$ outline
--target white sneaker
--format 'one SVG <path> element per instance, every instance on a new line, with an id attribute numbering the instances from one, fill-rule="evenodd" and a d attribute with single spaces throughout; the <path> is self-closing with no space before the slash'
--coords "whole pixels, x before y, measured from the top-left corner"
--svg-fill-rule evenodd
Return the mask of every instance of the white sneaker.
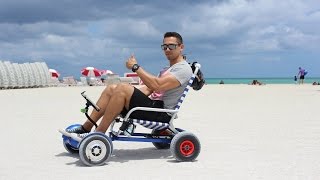
<path id="1" fill-rule="evenodd" d="M 74 133 L 69 133 L 71 134 L 70 137 L 79 142 L 85 137 L 90 134 L 88 133 L 84 133 L 80 134 Z"/>
<path id="2" fill-rule="evenodd" d="M 87 133 L 89 132 L 85 130 L 82 125 L 74 128 L 68 129 L 66 129 L 66 132 L 71 133 L 76 133 L 80 134 Z"/>

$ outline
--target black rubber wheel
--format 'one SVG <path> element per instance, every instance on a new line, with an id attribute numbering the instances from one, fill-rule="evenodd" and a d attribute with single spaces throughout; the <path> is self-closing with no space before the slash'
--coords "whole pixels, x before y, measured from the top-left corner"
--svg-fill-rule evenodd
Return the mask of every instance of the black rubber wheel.
<path id="1" fill-rule="evenodd" d="M 167 135 L 172 135 L 172 133 L 168 130 L 155 130 L 153 129 L 151 133 L 153 135 L 151 136 Z M 153 145 L 158 149 L 169 149 L 170 147 L 170 143 L 164 143 L 152 142 Z"/>
<path id="2" fill-rule="evenodd" d="M 111 155 L 113 146 L 112 145 L 112 141 L 109 137 L 102 133 L 98 133 L 94 132 L 96 133 L 92 133 L 85 137 L 83 139 L 80 143 L 79 150 L 79 155 L 81 160 L 85 165 L 90 166 L 96 166 L 103 165 L 108 159 Z"/>
<path id="3" fill-rule="evenodd" d="M 192 161 L 196 159 L 200 153 L 201 147 L 200 141 L 198 139 L 195 135 L 189 132 L 183 131 L 174 136 L 173 141 L 172 139 L 170 149 L 173 156 L 177 161 Z"/>

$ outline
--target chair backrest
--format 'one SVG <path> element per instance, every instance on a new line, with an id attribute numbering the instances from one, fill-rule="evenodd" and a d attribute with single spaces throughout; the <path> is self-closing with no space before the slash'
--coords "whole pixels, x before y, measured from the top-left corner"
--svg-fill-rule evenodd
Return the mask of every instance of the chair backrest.
<path id="1" fill-rule="evenodd" d="M 176 107 L 175 105 L 175 110 L 179 110 L 187 94 L 188 93 L 195 78 L 197 73 L 201 67 L 202 66 L 198 63 L 195 64 L 196 68 L 193 73 L 190 79 L 189 80 L 187 85 L 186 88 L 185 88 L 183 93 L 180 97 L 178 101 Z"/>

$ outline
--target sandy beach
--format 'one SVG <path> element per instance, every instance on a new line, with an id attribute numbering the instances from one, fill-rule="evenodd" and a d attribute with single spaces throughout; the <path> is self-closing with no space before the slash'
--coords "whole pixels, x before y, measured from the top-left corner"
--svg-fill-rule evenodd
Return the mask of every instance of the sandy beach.
<path id="1" fill-rule="evenodd" d="M 80 94 L 83 90 L 93 100 L 97 100 L 104 87 L 100 86 L 94 87 L 85 86 L 77 87 L 57 87 L 30 89 L 0 90 L 2 123 L 0 133 L 2 138 L 0 152 L 1 156 L 0 179 L 6 180 L 63 179 L 77 180 L 88 179 L 108 179 L 112 178 L 123 179 L 193 179 L 244 180 L 314 180 L 320 178 L 320 118 L 319 114 L 320 100 L 320 86 L 304 85 L 265 85 L 261 86 L 243 85 L 207 85 L 199 92 L 191 91 L 182 105 L 178 119 L 174 121 L 175 126 L 192 132 L 200 139 L 202 150 L 196 161 L 179 163 L 175 161 L 169 150 L 158 150 L 150 143 L 122 142 L 113 142 L 114 148 L 112 156 L 104 166 L 94 167 L 84 166 L 77 155 L 70 154 L 63 148 L 61 134 L 56 130 L 75 123 L 82 123 L 86 117 L 79 111 L 86 103 Z"/>

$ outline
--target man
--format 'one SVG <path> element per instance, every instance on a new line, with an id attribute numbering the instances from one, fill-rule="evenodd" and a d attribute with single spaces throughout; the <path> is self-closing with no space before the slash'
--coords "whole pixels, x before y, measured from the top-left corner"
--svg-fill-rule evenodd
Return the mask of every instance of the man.
<path id="1" fill-rule="evenodd" d="M 96 123 L 102 116 L 102 119 L 95 131 L 105 133 L 112 122 L 119 114 L 125 115 L 129 110 L 135 107 L 155 107 L 160 108 L 173 109 L 188 83 L 188 81 L 192 75 L 192 70 L 189 64 L 184 59 L 182 54 L 184 47 L 183 40 L 180 34 L 173 32 L 168 32 L 164 34 L 163 43 L 161 47 L 169 62 L 170 67 L 158 77 L 154 76 L 147 72 L 144 68 L 139 66 L 136 59 L 133 55 L 126 61 L 126 67 L 134 72 L 136 72 L 143 82 L 145 84 L 138 89 L 128 84 L 108 85 L 102 93 L 96 104 L 102 109 L 98 112 L 94 109 L 89 117 Z M 170 114 L 163 112 L 135 111 L 129 116 L 133 118 L 141 119 L 164 122 L 169 122 L 171 118 Z M 77 133 L 79 137 L 82 137 L 92 129 L 93 125 L 88 119 L 83 125 L 78 128 L 66 130 L 71 133 Z M 152 98 L 156 94 L 157 98 L 156 100 Z"/>
<path id="2" fill-rule="evenodd" d="M 299 68 L 298 76 L 299 78 L 299 84 L 303 84 L 304 82 L 305 74 L 305 70 L 300 67 Z"/>

